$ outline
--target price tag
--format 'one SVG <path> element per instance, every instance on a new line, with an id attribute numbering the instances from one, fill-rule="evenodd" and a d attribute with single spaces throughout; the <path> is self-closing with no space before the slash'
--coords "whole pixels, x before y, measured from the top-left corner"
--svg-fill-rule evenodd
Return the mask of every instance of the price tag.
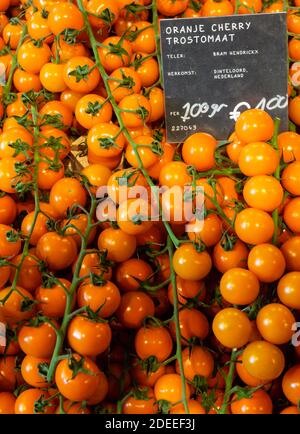
<path id="1" fill-rule="evenodd" d="M 191 134 L 201 131 L 209 133 L 221 140 L 227 139 L 234 127 L 235 121 L 244 110 L 251 108 L 260 108 L 281 119 L 281 129 L 286 129 L 288 125 L 288 106 L 287 85 L 288 81 L 286 13 L 235 15 L 231 16 L 189 19 L 166 19 L 160 21 L 166 115 L 167 140 L 172 143 L 182 142 Z"/>

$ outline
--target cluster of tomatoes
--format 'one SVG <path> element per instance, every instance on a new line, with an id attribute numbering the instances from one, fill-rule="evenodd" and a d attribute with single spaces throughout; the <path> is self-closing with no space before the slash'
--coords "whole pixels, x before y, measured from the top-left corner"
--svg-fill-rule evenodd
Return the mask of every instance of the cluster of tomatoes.
<path id="1" fill-rule="evenodd" d="M 281 12 L 286 5 L 284 1 L 266 2 L 258 0 L 124 0 L 0 0 L 0 62 L 4 81 L 1 86 L 0 187 L 0 413 L 33 414 L 70 413 L 143 413 L 147 414 L 264 413 L 299 414 L 300 390 L 300 348 L 297 331 L 300 303 L 300 136 L 296 131 L 300 123 L 300 97 L 291 82 L 289 111 L 291 130 L 278 133 L 278 122 L 263 111 L 254 108 L 241 114 L 227 143 L 219 143 L 210 135 L 202 132 L 191 135 L 182 145 L 175 146 L 166 142 L 163 124 L 164 110 L 158 35 L 159 18 L 230 15 L 234 13 Z M 187 200 L 196 201 L 197 186 L 204 190 L 204 221 L 193 219 L 193 230 L 186 231 L 186 220 L 175 218 L 178 205 L 173 195 L 162 195 L 159 221 L 151 221 L 140 213 L 129 215 L 127 206 L 135 200 L 121 194 L 121 185 L 125 178 L 129 185 L 149 188 L 153 185 L 184 188 L 190 184 L 192 192 Z M 295 0 L 288 12 L 289 54 L 292 62 L 300 60 L 300 30 L 299 1 Z M 105 186 L 117 207 L 117 219 L 111 222 L 96 191 Z M 75 154 L 72 143 L 81 142 Z M 163 221 L 164 212 L 169 212 L 169 221 Z"/>

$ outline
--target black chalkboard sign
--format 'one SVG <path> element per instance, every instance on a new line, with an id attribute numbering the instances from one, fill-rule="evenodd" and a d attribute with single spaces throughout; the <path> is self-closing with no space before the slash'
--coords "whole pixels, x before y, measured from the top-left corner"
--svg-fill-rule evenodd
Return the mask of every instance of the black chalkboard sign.
<path id="1" fill-rule="evenodd" d="M 170 143 L 182 142 L 187 137 L 197 131 L 210 133 L 220 140 L 227 139 L 239 114 L 248 108 L 261 108 L 280 118 L 282 128 L 286 128 L 288 123 L 287 104 L 287 86 L 288 78 L 286 13 L 238 15 L 220 17 L 185 19 L 169 19 L 161 20 L 161 43 L 165 92 L 167 139 Z"/>

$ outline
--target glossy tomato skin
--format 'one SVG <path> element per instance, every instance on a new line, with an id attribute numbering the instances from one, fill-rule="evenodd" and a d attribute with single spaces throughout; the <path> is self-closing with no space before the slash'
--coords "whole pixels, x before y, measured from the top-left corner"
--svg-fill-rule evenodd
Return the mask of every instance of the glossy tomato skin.
<path id="1" fill-rule="evenodd" d="M 33 387 L 38 388 L 44 388 L 48 387 L 49 383 L 47 381 L 45 376 L 41 373 L 41 369 L 44 363 L 45 364 L 49 365 L 51 359 L 45 358 L 39 358 L 28 355 L 26 355 L 22 362 L 21 366 L 21 370 L 22 376 L 26 382 L 28 384 Z"/>
<path id="2" fill-rule="evenodd" d="M 262 337 L 269 342 L 274 344 L 279 345 L 286 343 L 290 341 L 294 332 L 293 331 L 293 324 L 297 321 L 292 313 L 287 307 L 282 304 L 278 303 L 271 303 L 261 308 L 257 316 L 256 321 L 258 329 Z"/>
<path id="3" fill-rule="evenodd" d="M 123 414 L 156 414 L 158 411 L 158 407 L 155 401 L 154 397 L 154 393 L 152 389 L 144 388 L 140 390 L 145 397 L 145 399 L 141 399 L 133 397 L 127 398 L 124 402 L 122 410 Z"/>
<path id="4" fill-rule="evenodd" d="M 210 271 L 212 266 L 212 262 L 210 256 L 207 251 L 197 252 L 194 246 L 190 244 L 182 244 L 175 252 L 173 258 L 173 264 L 175 272 L 183 279 L 198 280 L 202 279 L 207 276 Z"/>
<path id="5" fill-rule="evenodd" d="M 218 312 L 214 318 L 212 327 L 215 335 L 222 345 L 226 347 L 233 348 L 239 348 L 245 345 L 249 340 L 251 331 L 251 327 L 249 319 L 245 313 L 235 308 L 226 308 Z"/>
<path id="6" fill-rule="evenodd" d="M 10 392 L 0 392 L 0 414 L 15 414 L 15 405 L 16 397 Z"/>
<path id="7" fill-rule="evenodd" d="M 182 392 L 181 377 L 177 374 L 165 374 L 158 379 L 154 387 L 154 392 L 156 400 L 165 400 L 173 404 L 181 400 Z M 185 385 L 187 398 L 191 397 L 190 396 L 190 386 L 186 383 Z"/>
<path id="8" fill-rule="evenodd" d="M 51 401 L 46 401 L 50 397 L 49 392 L 35 388 L 30 388 L 20 393 L 16 400 L 15 405 L 15 414 L 34 414 L 38 413 L 43 414 L 52 414 L 55 410 L 55 406 L 51 405 Z M 44 405 L 37 407 L 36 402 L 40 400 L 46 400 Z"/>
<path id="9" fill-rule="evenodd" d="M 38 310 L 42 312 L 46 316 L 50 318 L 59 318 L 63 317 L 65 311 L 66 303 L 66 292 L 70 288 L 71 284 L 67 279 L 59 278 L 57 283 L 51 284 L 49 286 L 42 286 L 38 287 L 35 293 L 35 299 L 39 302 L 38 306 Z"/>
<path id="10" fill-rule="evenodd" d="M 155 310 L 154 302 L 149 295 L 141 291 L 129 291 L 122 295 L 120 304 L 117 312 L 117 316 L 122 325 L 127 328 L 137 329 L 137 328 L 141 327 L 143 322 L 147 316 L 154 316 Z"/>
<path id="11" fill-rule="evenodd" d="M 104 281 L 102 285 L 95 285 L 90 282 L 84 283 L 80 286 L 78 290 L 77 297 L 79 307 L 88 306 L 102 318 L 107 318 L 111 316 L 118 308 L 121 302 L 121 298 L 119 290 L 115 284 L 109 281 Z"/>
<path id="12" fill-rule="evenodd" d="M 56 368 L 55 375 L 55 381 L 58 389 L 62 394 L 63 396 L 72 401 L 81 401 L 90 399 L 96 391 L 99 383 L 99 379 L 100 371 L 94 362 L 87 357 L 82 357 L 77 354 L 73 354 L 73 359 L 82 366 L 85 372 L 79 372 L 73 378 L 72 361 L 65 359 L 59 362 Z"/>
<path id="13" fill-rule="evenodd" d="M 55 346 L 56 340 L 56 332 L 53 326 L 49 322 L 45 322 L 41 324 L 36 326 L 27 325 L 23 325 L 19 332 L 18 337 L 18 341 L 20 346 L 22 350 L 25 354 L 39 358 L 47 358 L 51 357 Z M 57 322 L 53 321 L 52 323 L 55 327 L 59 327 Z"/>
<path id="14" fill-rule="evenodd" d="M 242 358 L 243 364 L 247 372 L 254 377 L 264 381 L 271 381 L 279 377 L 282 372 L 284 368 L 285 363 L 285 359 L 283 354 L 281 350 L 275 345 L 265 341 L 261 340 L 252 342 L 247 345 L 243 352 Z"/>
<path id="15" fill-rule="evenodd" d="M 67 335 L 70 346 L 76 352 L 82 355 L 91 357 L 103 353 L 110 345 L 112 334 L 110 326 L 105 322 L 95 322 L 83 316 L 77 316 L 72 319 L 69 325 Z"/>
<path id="16" fill-rule="evenodd" d="M 258 390 L 253 393 L 252 398 L 244 398 L 237 400 L 231 404 L 231 413 L 234 414 L 272 414 L 273 405 L 270 396 L 263 390 Z M 237 399 L 236 396 L 232 399 Z"/>
<path id="17" fill-rule="evenodd" d="M 243 112 L 238 119 L 235 126 L 235 131 L 239 139 L 247 143 L 259 141 L 268 141 L 272 137 L 274 130 L 274 124 L 273 120 L 270 115 L 262 110 L 258 109 L 250 109 Z"/>
<path id="18" fill-rule="evenodd" d="M 139 329 L 135 337 L 135 346 L 137 355 L 142 359 L 147 359 L 152 356 L 155 356 L 159 362 L 165 361 L 170 355 L 172 351 L 173 343 L 170 334 L 166 328 L 162 327 L 156 327 L 148 326 L 147 328 L 143 328 Z"/>
<path id="19" fill-rule="evenodd" d="M 74 261 L 76 257 L 77 252 L 77 248 L 76 243 L 71 237 L 64 237 L 60 235 L 55 232 L 48 232 L 43 235 L 39 240 L 37 244 L 37 248 L 36 252 L 38 257 L 46 262 L 49 267 L 53 270 L 61 270 L 66 268 L 70 266 Z M 60 251 L 60 255 L 58 257 L 57 252 Z"/>
<path id="20" fill-rule="evenodd" d="M 250 252 L 248 258 L 248 266 L 249 270 L 253 272 L 258 278 L 262 282 L 270 283 L 275 281 L 281 278 L 284 273 L 286 266 L 286 262 L 284 256 L 279 249 L 275 246 L 271 244 L 266 243 L 255 246 Z"/>
<path id="21" fill-rule="evenodd" d="M 286 273 L 280 280 L 277 287 L 277 293 L 280 300 L 284 305 L 290 308 L 295 309 L 300 309 L 300 272 L 295 271 L 295 272 Z"/>
<path id="22" fill-rule="evenodd" d="M 286 397 L 291 403 L 296 405 L 299 401 L 300 397 L 300 365 L 298 364 L 290 368 L 285 374 L 282 381 L 282 388 L 283 392 Z"/>

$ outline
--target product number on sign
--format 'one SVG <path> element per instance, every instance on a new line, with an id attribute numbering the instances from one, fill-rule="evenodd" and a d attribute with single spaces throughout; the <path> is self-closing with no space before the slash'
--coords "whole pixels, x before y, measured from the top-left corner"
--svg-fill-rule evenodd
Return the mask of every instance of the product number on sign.
<path id="1" fill-rule="evenodd" d="M 194 103 L 196 104 L 186 103 L 182 108 L 185 114 L 181 118 L 183 122 L 193 119 L 197 118 L 203 115 L 207 115 L 209 119 L 212 118 L 218 113 L 229 106 L 226 104 L 211 104 L 211 105 L 206 102 L 203 103 Z M 283 109 L 287 107 L 288 103 L 288 96 L 277 95 L 270 99 L 262 98 L 259 102 L 254 108 L 271 111 L 277 109 Z M 235 106 L 233 110 L 229 112 L 229 119 L 236 121 L 240 115 L 242 111 L 252 108 L 248 102 L 240 102 Z M 172 127 L 172 131 L 178 131 L 175 127 Z M 181 132 L 184 129 L 180 129 Z"/>

